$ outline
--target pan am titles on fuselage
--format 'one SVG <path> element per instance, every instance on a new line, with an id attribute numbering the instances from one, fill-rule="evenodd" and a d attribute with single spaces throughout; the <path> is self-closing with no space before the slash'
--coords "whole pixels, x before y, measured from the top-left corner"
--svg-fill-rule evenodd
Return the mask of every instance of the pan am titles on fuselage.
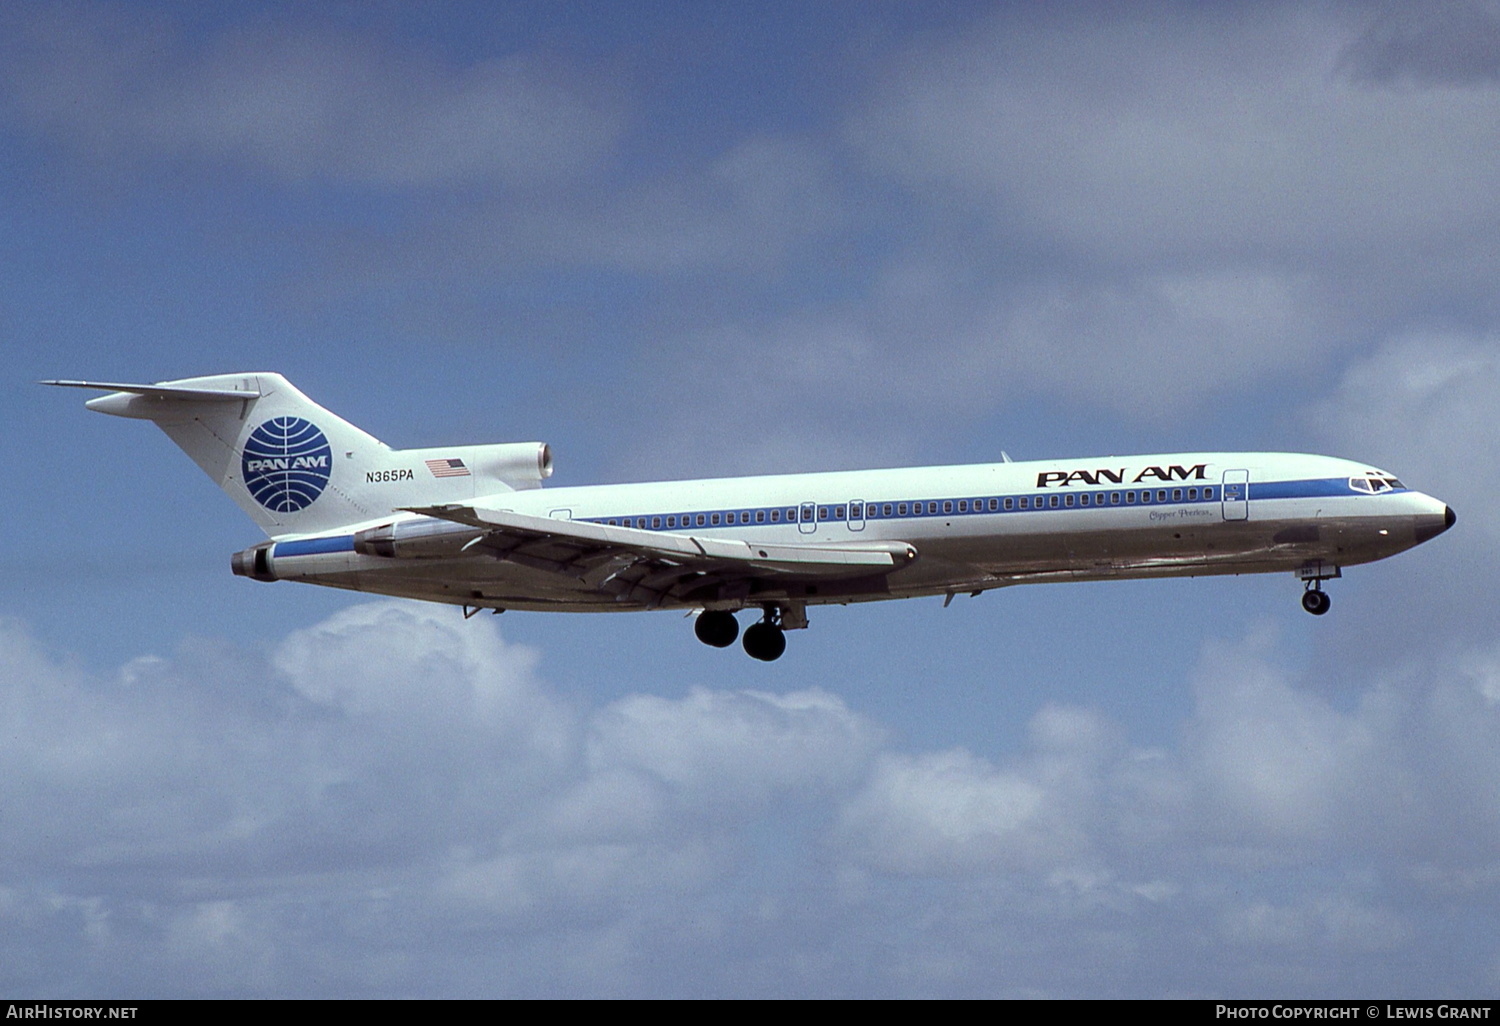
<path id="1" fill-rule="evenodd" d="M 761 617 L 742 633 L 747 653 L 771 661 L 785 651 L 785 631 L 806 627 L 808 606 L 979 592 L 1021 583 L 1277 572 L 1294 573 L 1303 583 L 1302 606 L 1318 616 L 1330 608 L 1324 585 L 1348 567 L 1391 556 L 1441 534 L 1456 522 L 1451 508 L 1370 464 L 1323 456 L 1287 453 L 1192 453 L 555 488 L 541 487 L 552 471 L 550 448 L 537 442 L 395 450 L 314 403 L 277 373 L 243 373 L 183 379 L 146 385 L 75 381 L 45 383 L 105 391 L 85 405 L 99 412 L 154 422 L 239 504 L 270 539 L 232 556 L 233 572 L 260 581 L 286 580 L 454 604 L 468 615 L 485 608 L 583 612 L 682 609 L 696 611 L 695 632 L 704 643 L 725 648 L 741 637 L 737 612 L 757 609 Z"/>

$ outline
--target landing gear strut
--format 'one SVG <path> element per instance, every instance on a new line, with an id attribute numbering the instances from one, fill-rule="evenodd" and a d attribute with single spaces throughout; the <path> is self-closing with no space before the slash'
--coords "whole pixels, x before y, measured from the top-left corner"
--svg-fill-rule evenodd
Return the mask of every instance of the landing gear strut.
<path id="1" fill-rule="evenodd" d="M 1308 613 L 1319 616 L 1326 614 L 1331 606 L 1331 599 L 1322 589 L 1323 581 L 1341 577 L 1341 568 L 1317 562 L 1297 570 L 1298 576 L 1305 581 L 1305 589 L 1301 601 L 1303 607 Z"/>
<path id="2" fill-rule="evenodd" d="M 791 600 L 784 605 L 765 604 L 763 619 L 744 630 L 742 644 L 746 653 L 757 660 L 768 662 L 778 659 L 786 650 L 786 630 L 807 628 L 805 603 Z M 699 640 L 711 646 L 721 648 L 730 646 L 739 635 L 739 626 L 733 612 L 721 610 L 704 610 L 697 616 L 694 626 L 695 634 Z"/>

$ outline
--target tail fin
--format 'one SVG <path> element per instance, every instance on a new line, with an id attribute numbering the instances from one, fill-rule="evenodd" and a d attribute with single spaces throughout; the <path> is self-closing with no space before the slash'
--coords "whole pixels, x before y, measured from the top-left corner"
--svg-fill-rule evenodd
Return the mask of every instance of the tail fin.
<path id="1" fill-rule="evenodd" d="M 377 518 L 405 506 L 467 500 L 482 494 L 537 486 L 551 472 L 550 451 L 539 442 L 397 451 L 313 402 L 277 373 L 252 373 L 198 377 L 146 385 L 50 380 L 46 384 L 112 391 L 85 404 L 94 411 L 154 422 L 271 537 L 321 532 Z"/>

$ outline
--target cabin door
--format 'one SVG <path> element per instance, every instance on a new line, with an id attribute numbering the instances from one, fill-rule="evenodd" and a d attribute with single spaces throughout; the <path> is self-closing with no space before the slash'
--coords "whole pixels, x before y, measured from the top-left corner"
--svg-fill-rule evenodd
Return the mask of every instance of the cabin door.
<path id="1" fill-rule="evenodd" d="M 1222 515 L 1224 521 L 1243 521 L 1248 519 L 1248 489 L 1249 471 L 1242 469 L 1231 469 L 1224 472 L 1222 480 Z"/>

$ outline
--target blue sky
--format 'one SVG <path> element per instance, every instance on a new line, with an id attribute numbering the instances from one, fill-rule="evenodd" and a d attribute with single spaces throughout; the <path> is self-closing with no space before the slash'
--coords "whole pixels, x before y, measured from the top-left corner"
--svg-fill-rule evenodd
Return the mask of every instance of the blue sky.
<path id="1" fill-rule="evenodd" d="M 1499 455 L 1500 9 L 1493 4 L 1065 4 L 15 4 L 0 11 L 0 307 L 8 497 L 0 562 L 0 991 L 39 996 L 899 995 L 904 996 L 1485 996 L 1500 988 L 1500 643 L 1494 624 L 1500 527 L 1480 488 Z M 150 425 L 94 416 L 37 378 L 152 380 L 242 370 L 279 370 L 315 399 L 396 447 L 540 439 L 557 451 L 555 484 L 1186 449 L 1315 451 L 1372 461 L 1456 507 L 1460 526 L 1432 544 L 1337 581 L 1329 617 L 1306 617 L 1291 577 L 1028 587 L 967 599 L 820 609 L 773 666 L 700 646 L 678 615 L 484 617 L 230 576 L 228 554 L 257 540 L 253 525 Z"/>

